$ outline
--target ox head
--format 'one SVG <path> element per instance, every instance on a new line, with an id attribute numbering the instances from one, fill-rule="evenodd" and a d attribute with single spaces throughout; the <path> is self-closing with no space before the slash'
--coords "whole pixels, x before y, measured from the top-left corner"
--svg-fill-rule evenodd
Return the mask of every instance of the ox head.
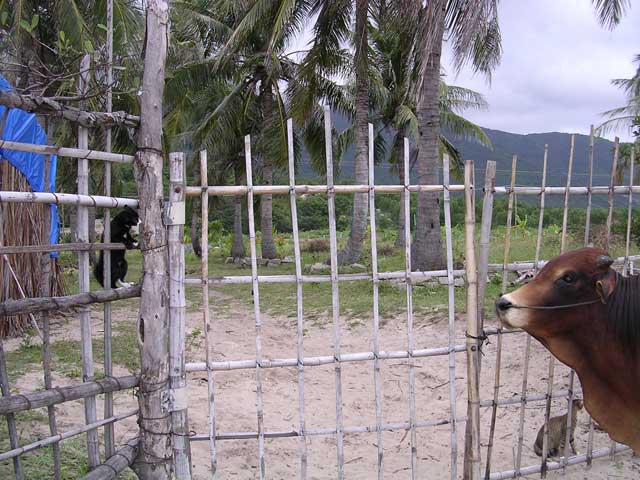
<path id="1" fill-rule="evenodd" d="M 593 248 L 586 248 L 568 252 L 549 261 L 532 281 L 510 293 L 501 296 L 496 302 L 496 312 L 502 323 L 509 327 L 520 328 L 537 337 L 550 337 L 562 332 L 578 328 L 584 318 L 585 308 L 592 308 L 594 303 L 606 303 L 616 287 L 617 274 L 611 267 L 613 260 L 604 250 Z"/>

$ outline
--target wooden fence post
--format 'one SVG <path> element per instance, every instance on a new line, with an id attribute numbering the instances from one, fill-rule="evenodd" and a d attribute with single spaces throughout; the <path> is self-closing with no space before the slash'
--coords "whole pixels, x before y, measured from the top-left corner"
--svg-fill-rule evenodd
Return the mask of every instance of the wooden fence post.
<path id="1" fill-rule="evenodd" d="M 170 438 L 171 416 L 164 411 L 163 402 L 167 397 L 169 382 L 169 330 L 168 313 L 169 299 L 167 275 L 168 267 L 167 234 L 162 221 L 164 196 L 163 181 L 162 127 L 164 79 L 168 35 L 169 7 L 167 0 L 147 0 L 144 70 L 140 96 L 141 112 L 140 127 L 138 133 L 138 149 L 134 162 L 134 170 L 139 196 L 139 212 L 141 221 L 140 242 L 143 255 L 143 278 L 138 325 L 138 336 L 141 359 L 141 375 L 139 392 L 140 430 L 139 452 L 133 467 L 140 479 L 169 480 L 172 473 L 172 451 Z"/>
<path id="2" fill-rule="evenodd" d="M 89 306 L 84 306 L 79 309 L 81 332 L 82 356 L 82 366 L 83 382 L 94 381 L 94 369 L 92 343 L 91 314 Z M 78 252 L 78 280 L 80 293 L 90 292 L 90 272 L 89 251 Z M 89 209 L 85 206 L 78 206 L 76 220 L 77 242 L 89 243 Z M 89 195 L 89 161 L 85 158 L 79 158 L 77 168 L 78 174 L 77 183 L 78 195 Z M 88 459 L 89 467 L 93 468 L 100 464 L 99 443 L 97 430 L 90 430 L 87 434 Z M 85 55 L 82 60 L 80 68 L 80 80 L 78 84 L 78 92 L 80 96 L 86 95 L 88 88 L 90 61 L 89 55 Z M 88 397 L 84 399 L 85 419 L 86 424 L 96 423 L 97 418 L 96 397 Z M 78 126 L 78 149 L 88 149 L 88 131 L 86 127 Z"/>
<path id="3" fill-rule="evenodd" d="M 169 411 L 171 412 L 172 430 L 172 445 L 174 458 L 175 478 L 182 480 L 191 479 L 189 434 L 187 410 L 187 396 L 185 368 L 185 349 L 186 305 L 184 288 L 185 266 L 184 246 L 183 242 L 185 217 L 184 168 L 184 153 L 171 153 L 169 157 L 170 184 L 169 189 L 169 207 L 165 222 L 168 226 L 169 272 L 169 362 L 170 372 Z"/>
<path id="4" fill-rule="evenodd" d="M 472 181 L 473 161 L 465 161 L 465 244 L 467 287 L 467 376 L 468 411 L 467 420 L 470 424 L 469 432 L 471 440 L 466 447 L 464 460 L 465 464 L 464 473 L 465 480 L 480 480 L 480 440 L 479 409 L 480 404 L 479 393 L 479 376 L 478 357 L 477 353 L 482 344 L 478 339 L 480 335 L 478 329 L 477 276 L 475 252 L 475 214 L 473 206 L 473 197 L 474 193 Z"/>

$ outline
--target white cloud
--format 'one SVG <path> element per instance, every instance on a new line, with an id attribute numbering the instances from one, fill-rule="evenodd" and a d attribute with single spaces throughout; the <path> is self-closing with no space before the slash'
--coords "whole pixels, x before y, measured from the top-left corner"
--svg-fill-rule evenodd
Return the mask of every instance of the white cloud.
<path id="1" fill-rule="evenodd" d="M 533 2 L 504 0 L 500 3 L 499 12 L 503 41 L 503 56 L 501 64 L 493 73 L 491 84 L 467 67 L 456 77 L 453 70 L 450 50 L 445 46 L 442 64 L 448 73 L 448 82 L 474 89 L 484 94 L 491 108 L 484 112 L 466 112 L 467 117 L 483 126 L 519 133 L 558 131 L 588 133 L 590 124 L 597 124 L 603 121 L 601 112 L 625 104 L 625 95 L 609 82 L 614 78 L 630 78 L 634 73 L 633 56 L 640 53 L 640 34 L 636 28 L 640 23 L 640 7 L 631 8 L 618 27 L 612 31 L 604 30 L 598 23 L 590 1 L 582 0 L 537 0 Z M 613 133 L 625 140 L 629 140 L 629 131 L 621 130 Z"/>

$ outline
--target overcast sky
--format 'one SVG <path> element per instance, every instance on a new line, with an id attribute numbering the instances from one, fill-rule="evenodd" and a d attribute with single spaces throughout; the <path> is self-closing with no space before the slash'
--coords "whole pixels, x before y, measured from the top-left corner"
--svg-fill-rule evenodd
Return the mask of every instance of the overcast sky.
<path id="1" fill-rule="evenodd" d="M 465 112 L 466 117 L 482 126 L 517 133 L 529 133 L 555 131 L 578 133 L 588 133 L 590 124 L 600 124 L 603 120 L 601 112 L 625 104 L 625 94 L 609 83 L 612 78 L 631 78 L 635 70 L 632 61 L 635 54 L 640 54 L 640 6 L 636 3 L 612 32 L 599 26 L 590 0 L 502 0 L 498 9 L 503 42 L 503 55 L 501 64 L 493 73 L 490 86 L 482 76 L 473 74 L 471 69 L 465 68 L 456 78 L 448 49 L 445 45 L 443 63 L 447 76 L 447 83 L 468 87 L 484 94 L 490 106 L 487 112 Z M 630 140 L 629 130 L 623 129 L 606 136 L 620 135 L 621 140 Z"/>

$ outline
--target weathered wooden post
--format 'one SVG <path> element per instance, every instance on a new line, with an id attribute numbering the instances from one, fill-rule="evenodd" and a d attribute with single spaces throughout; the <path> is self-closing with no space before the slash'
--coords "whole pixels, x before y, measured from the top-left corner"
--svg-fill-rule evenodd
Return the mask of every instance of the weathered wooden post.
<path id="1" fill-rule="evenodd" d="M 89 306 L 84 306 L 79 309 L 81 332 L 83 382 L 89 382 L 94 380 L 94 371 L 92 341 L 91 314 Z M 78 284 L 80 293 L 90 292 L 90 274 L 89 251 L 78 252 Z M 76 232 L 78 242 L 89 243 L 89 221 L 88 208 L 84 206 L 78 206 L 76 219 L 77 223 Z M 87 433 L 88 461 L 91 470 L 100 464 L 98 430 L 92 430 Z M 85 158 L 78 158 L 78 173 L 77 184 L 78 194 L 89 195 L 89 161 Z M 78 88 L 78 94 L 82 97 L 87 94 L 89 77 L 90 63 L 90 55 L 85 55 L 81 61 Z M 96 396 L 84 398 L 85 418 L 86 424 L 96 423 L 97 417 Z M 82 126 L 78 126 L 78 149 L 88 149 L 88 129 Z"/>
<path id="2" fill-rule="evenodd" d="M 138 150 L 133 164 L 139 194 L 140 234 L 140 243 L 143 256 L 143 278 L 138 325 L 138 331 L 141 362 L 141 373 L 139 393 L 139 421 L 140 431 L 139 452 L 133 467 L 140 479 L 168 480 L 172 477 L 172 450 L 170 438 L 171 418 L 163 409 L 163 399 L 167 398 L 169 383 L 169 333 L 168 314 L 169 298 L 167 272 L 168 266 L 167 234 L 163 221 L 163 182 L 162 127 L 164 79 L 168 35 L 169 9 L 168 0 L 148 0 L 146 15 L 146 37 L 143 80 L 140 93 L 141 115 L 138 137 Z"/>
<path id="3" fill-rule="evenodd" d="M 467 392 L 468 398 L 467 417 L 470 427 L 467 434 L 470 434 L 471 440 L 466 446 L 464 460 L 464 470 L 463 479 L 468 480 L 480 480 L 480 434 L 479 411 L 479 378 L 478 357 L 477 353 L 481 345 L 479 339 L 478 322 L 477 277 L 475 247 L 475 213 L 473 207 L 473 197 L 474 193 L 472 179 L 473 161 L 466 161 L 464 174 L 465 196 L 465 245 L 467 286 L 467 337 L 466 341 L 467 351 Z"/>
<path id="4" fill-rule="evenodd" d="M 169 346 L 170 389 L 166 410 L 171 413 L 172 423 L 172 443 L 175 471 L 175 477 L 180 480 L 191 480 L 191 472 L 189 436 L 187 410 L 187 390 L 185 368 L 186 303 L 184 290 L 185 262 L 184 250 L 185 196 L 184 157 L 183 153 L 170 153 L 169 158 L 169 205 L 164 220 L 168 228 L 170 316 L 169 321 Z"/>

